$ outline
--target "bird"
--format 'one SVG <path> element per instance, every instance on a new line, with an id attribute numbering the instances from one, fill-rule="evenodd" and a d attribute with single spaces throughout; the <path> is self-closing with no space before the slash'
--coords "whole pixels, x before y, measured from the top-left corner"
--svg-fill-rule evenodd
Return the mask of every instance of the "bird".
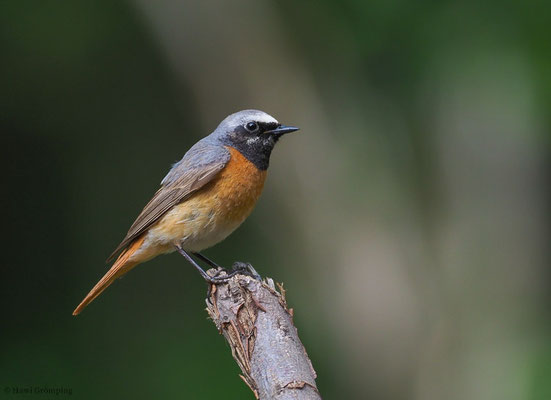
<path id="1" fill-rule="evenodd" d="M 193 256 L 214 267 L 219 266 L 200 252 L 222 241 L 241 225 L 252 211 L 263 189 L 272 150 L 280 138 L 285 134 L 297 131 L 298 127 L 282 125 L 274 117 L 260 110 L 249 109 L 234 113 L 225 118 L 212 133 L 200 140 L 187 151 L 181 160 L 174 164 L 162 181 L 160 187 L 135 220 L 122 241 L 108 258 L 107 263 L 117 257 L 111 267 L 74 310 L 72 315 L 77 315 L 116 280 L 138 265 L 160 255 L 177 251 L 198 270 L 202 277 L 211 284 L 226 280 L 232 273 L 220 278 L 209 276 L 201 267 Z"/>

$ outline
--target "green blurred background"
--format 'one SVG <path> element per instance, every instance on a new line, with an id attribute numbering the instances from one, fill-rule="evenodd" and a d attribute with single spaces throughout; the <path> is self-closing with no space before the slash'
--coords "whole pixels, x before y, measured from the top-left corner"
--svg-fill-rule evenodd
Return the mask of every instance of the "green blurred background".
<path id="1" fill-rule="evenodd" d="M 104 263 L 170 167 L 195 141 L 212 131 L 227 114 L 246 108 L 259 108 L 303 130 L 283 139 L 274 152 L 266 188 L 254 213 L 236 233 L 205 253 L 226 266 L 236 260 L 251 261 L 262 274 L 284 282 L 300 334 L 317 371 L 319 389 L 326 399 L 551 399 L 551 289 L 549 271 L 549 199 L 551 104 L 551 2 L 357 0 L 103 1 L 4 1 L 0 7 L 0 114 L 4 170 L 3 216 L 8 223 L 2 244 L 0 396 L 26 398 L 3 392 L 5 387 L 46 385 L 71 388 L 75 399 L 161 398 L 188 399 L 252 398 L 224 341 L 205 316 L 205 286 L 196 272 L 177 254 L 157 258 L 118 281 L 76 319 L 70 312 L 108 268 Z"/>

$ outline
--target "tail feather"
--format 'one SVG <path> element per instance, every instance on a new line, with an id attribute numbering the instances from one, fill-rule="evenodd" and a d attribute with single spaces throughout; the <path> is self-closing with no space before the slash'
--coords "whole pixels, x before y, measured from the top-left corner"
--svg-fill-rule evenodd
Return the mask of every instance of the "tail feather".
<path id="1" fill-rule="evenodd" d="M 92 289 L 86 296 L 73 312 L 73 315 L 77 315 L 89 304 L 96 298 L 109 286 L 118 278 L 125 274 L 141 262 L 137 261 L 129 261 L 130 257 L 138 250 L 144 241 L 144 237 L 143 236 L 137 240 L 119 256 L 111 268 Z"/>

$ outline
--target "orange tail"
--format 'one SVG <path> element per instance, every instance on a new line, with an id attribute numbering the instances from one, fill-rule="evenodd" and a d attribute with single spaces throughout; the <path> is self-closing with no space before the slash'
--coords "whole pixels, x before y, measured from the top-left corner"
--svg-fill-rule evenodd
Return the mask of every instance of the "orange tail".
<path id="1" fill-rule="evenodd" d="M 137 239 L 134 243 L 119 256 L 111 268 L 93 288 L 77 307 L 73 312 L 73 315 L 77 315 L 90 303 L 118 278 L 125 274 L 141 262 L 135 261 L 129 261 L 130 256 L 138 250 L 142 244 L 145 238 L 143 235 L 142 238 Z"/>

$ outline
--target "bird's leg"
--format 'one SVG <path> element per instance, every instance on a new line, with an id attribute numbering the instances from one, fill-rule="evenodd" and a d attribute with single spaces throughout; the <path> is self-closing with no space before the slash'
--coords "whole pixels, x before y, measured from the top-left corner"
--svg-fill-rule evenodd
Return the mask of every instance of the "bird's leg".
<path id="1" fill-rule="evenodd" d="M 250 276 L 257 280 L 262 280 L 262 278 L 250 263 L 238 262 L 233 262 L 231 275 L 233 276 L 237 273 L 239 273 Z M 211 267 L 216 268 L 224 269 L 214 262 L 205 256 L 199 253 L 191 253 L 194 255 L 211 266 Z"/>
<path id="2" fill-rule="evenodd" d="M 228 281 L 228 279 L 237 274 L 240 271 L 233 271 L 229 273 L 223 277 L 212 277 L 207 274 L 192 257 L 191 255 L 179 246 L 176 246 L 177 251 L 190 263 L 194 266 L 201 275 L 205 281 L 211 284 L 224 283 Z"/>
<path id="3" fill-rule="evenodd" d="M 217 269 L 219 274 L 222 270 L 223 271 L 228 275 L 230 274 L 226 269 L 220 266 L 213 261 L 208 258 L 200 253 L 194 252 L 192 254 L 206 263 L 213 268 Z M 230 275 L 232 276 L 236 274 L 235 273 Z"/>
<path id="4" fill-rule="evenodd" d="M 225 269 L 217 264 L 216 263 L 200 253 L 194 252 L 192 254 L 208 264 L 213 268 L 222 269 L 226 270 Z"/>

